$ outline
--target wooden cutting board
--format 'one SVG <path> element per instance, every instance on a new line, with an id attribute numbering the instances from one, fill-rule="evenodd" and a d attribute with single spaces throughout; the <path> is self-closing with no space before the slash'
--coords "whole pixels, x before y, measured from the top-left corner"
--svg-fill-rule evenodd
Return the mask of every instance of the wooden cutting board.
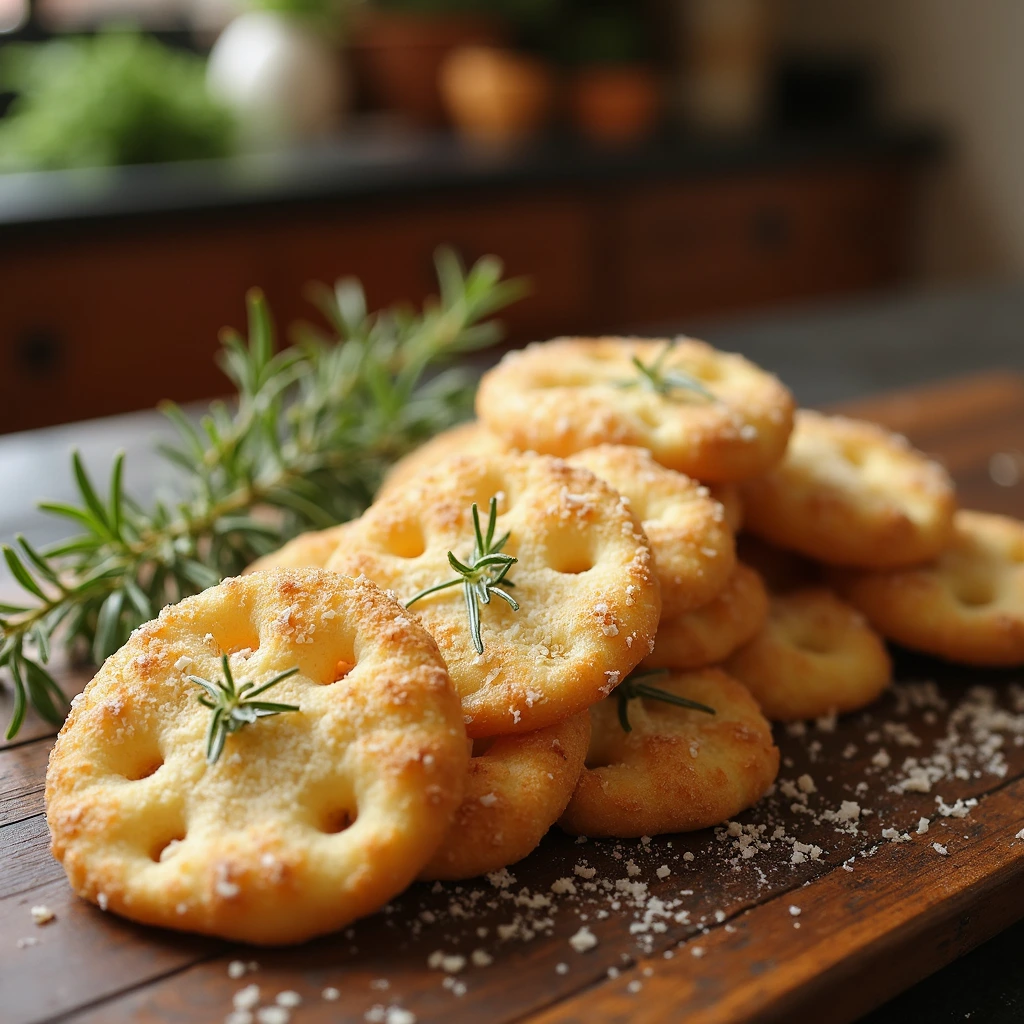
<path id="1" fill-rule="evenodd" d="M 897 653 L 897 689 L 869 711 L 795 730 L 776 730 L 784 762 L 776 792 L 728 828 L 644 841 L 575 841 L 554 830 L 537 852 L 505 874 L 458 885 L 415 886 L 381 913 L 343 932 L 296 949 L 262 950 L 135 926 L 75 899 L 48 851 L 41 790 L 52 733 L 31 718 L 16 742 L 0 750 L 0 1014 L 10 1024 L 42 1020 L 212 1022 L 226 1019 L 240 990 L 256 984 L 263 1008 L 286 990 L 303 1000 L 289 1014 L 294 1024 L 328 1021 L 445 1022 L 754 1021 L 850 1021 L 1024 915 L 1024 754 L 1024 672 L 967 670 Z M 1024 516 L 1024 482 L 1010 483 L 1015 466 L 1024 471 L 1024 378 L 990 374 L 860 402 L 844 410 L 891 425 L 945 460 L 958 482 L 963 505 Z M 57 920 L 38 928 L 29 914 L 33 905 L 49 906 Z M 597 939 L 595 947 L 580 952 L 569 942 L 584 927 Z M 453 974 L 427 963 L 441 952 Z M 67 672 L 69 690 L 84 683 Z"/>

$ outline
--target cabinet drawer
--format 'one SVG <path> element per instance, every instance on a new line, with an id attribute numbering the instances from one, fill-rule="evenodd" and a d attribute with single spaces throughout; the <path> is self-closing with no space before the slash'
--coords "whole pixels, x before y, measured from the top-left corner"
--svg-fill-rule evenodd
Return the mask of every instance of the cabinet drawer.
<path id="1" fill-rule="evenodd" d="M 450 244 L 468 265 L 487 253 L 503 259 L 506 275 L 530 278 L 531 294 L 499 314 L 513 338 L 520 340 L 581 328 L 580 317 L 593 307 L 592 222 L 585 204 L 556 197 L 424 204 L 354 216 L 336 212 L 280 228 L 280 263 L 276 271 L 281 308 L 292 316 L 309 315 L 309 307 L 295 304 L 310 280 L 332 282 L 341 276 L 356 276 L 364 282 L 372 309 L 400 301 L 418 304 L 437 291 L 433 254 L 439 245 Z"/>
<path id="2" fill-rule="evenodd" d="M 903 269 L 907 215 L 906 178 L 890 169 L 852 172 L 824 172 L 758 180 L 693 183 L 661 187 L 621 199 L 617 212 L 621 320 L 643 323 L 881 286 L 892 281 Z"/>
<path id="3" fill-rule="evenodd" d="M 150 407 L 165 397 L 185 401 L 226 391 L 227 383 L 214 363 L 219 331 L 226 323 L 244 327 L 244 290 L 261 276 L 249 240 L 234 233 L 226 237 L 206 232 L 198 235 L 163 233 L 153 238 L 120 237 L 91 243 L 78 240 L 36 247 L 23 246 L 0 259 L 0 367 L 0 431 L 14 430 Z"/>

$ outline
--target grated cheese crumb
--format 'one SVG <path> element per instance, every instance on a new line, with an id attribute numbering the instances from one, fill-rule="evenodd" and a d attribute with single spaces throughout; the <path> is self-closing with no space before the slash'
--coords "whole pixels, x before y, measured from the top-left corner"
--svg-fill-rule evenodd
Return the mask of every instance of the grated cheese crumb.
<path id="1" fill-rule="evenodd" d="M 583 953 L 595 948 L 598 944 L 598 940 L 587 926 L 583 925 L 569 940 L 570 945 L 577 953 Z"/>
<path id="2" fill-rule="evenodd" d="M 948 851 L 947 847 L 937 842 L 932 844 L 934 850 L 939 854 L 943 856 L 948 856 Z"/>
<path id="3" fill-rule="evenodd" d="M 56 915 L 48 906 L 42 905 L 32 906 L 30 912 L 33 922 L 38 926 L 42 926 L 55 920 Z"/>
<path id="4" fill-rule="evenodd" d="M 332 986 L 322 989 L 321 996 L 323 1000 L 331 1002 L 336 1001 L 340 998 L 340 990 Z"/>

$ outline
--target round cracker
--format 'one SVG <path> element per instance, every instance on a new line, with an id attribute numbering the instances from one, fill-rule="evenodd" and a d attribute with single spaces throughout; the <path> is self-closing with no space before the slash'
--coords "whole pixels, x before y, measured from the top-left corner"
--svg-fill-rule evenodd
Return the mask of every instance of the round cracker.
<path id="1" fill-rule="evenodd" d="M 376 495 L 376 501 L 402 489 L 415 477 L 456 455 L 485 455 L 502 453 L 510 450 L 509 445 L 476 419 L 455 426 L 438 434 L 396 462 L 388 471 Z"/>
<path id="2" fill-rule="evenodd" d="M 871 423 L 800 409 L 784 460 L 766 476 L 745 482 L 742 486 L 747 530 L 772 543 L 832 565 L 882 569 L 917 564 L 934 558 L 949 542 L 956 503 L 953 484 L 944 468 L 914 448 L 902 437 Z"/>
<path id="3" fill-rule="evenodd" d="M 618 716 L 618 698 L 614 693 L 591 709 L 592 736 L 586 764 L 560 826 L 571 834 L 624 838 L 694 830 L 717 825 L 757 802 L 772 784 L 778 771 L 779 753 L 773 742 L 771 728 L 747 689 L 718 668 L 688 673 L 671 673 L 650 682 L 659 688 L 716 709 L 713 715 L 642 697 L 629 701 L 630 732 L 623 731 Z"/>
<path id="4" fill-rule="evenodd" d="M 695 669 L 720 662 L 752 638 L 762 626 L 768 614 L 768 594 L 758 573 L 742 563 L 738 563 L 724 590 L 705 606 L 660 623 L 654 650 L 643 662 L 644 668 L 665 668 L 678 670 Z"/>
<path id="5" fill-rule="evenodd" d="M 566 808 L 582 770 L 590 738 L 590 715 L 586 710 L 552 726 L 534 732 L 475 741 L 463 798 L 447 836 L 419 877 L 428 880 L 455 880 L 475 877 L 518 862 L 532 852 Z"/>
<path id="6" fill-rule="evenodd" d="M 881 572 L 835 572 L 832 577 L 840 593 L 864 613 L 875 628 L 885 636 L 905 646 L 957 662 L 985 666 L 1010 666 L 1024 663 L 1024 523 L 1014 518 L 973 511 L 959 511 L 955 518 L 955 531 L 950 546 L 931 564 L 910 569 Z"/>
<path id="7" fill-rule="evenodd" d="M 891 679 L 891 662 L 883 641 L 859 612 L 838 598 L 832 591 L 821 587 L 803 589 L 772 597 L 767 620 L 756 636 L 727 660 L 724 667 L 753 693 L 766 717 L 774 721 L 794 721 L 821 717 L 836 712 L 849 712 L 872 704 L 888 686 Z"/>
<path id="8" fill-rule="evenodd" d="M 507 354 L 482 380 L 477 396 L 477 413 L 484 423 L 513 447 L 564 456 L 607 442 L 649 448 L 657 462 L 706 482 L 726 482 L 763 474 L 783 456 L 791 427 L 794 400 L 777 379 L 740 356 L 719 351 L 693 338 L 669 341 L 606 337 L 602 338 L 561 338 Z M 671 345 L 663 365 L 693 377 L 713 398 L 679 387 L 664 395 L 647 386 L 632 360 L 636 358 L 648 367 Z"/>
<path id="9" fill-rule="evenodd" d="M 581 452 L 566 461 L 584 467 L 603 479 L 627 499 L 649 540 L 661 589 L 662 621 L 703 605 L 723 590 L 736 565 L 735 542 L 723 506 L 713 498 L 706 487 L 684 475 L 659 465 L 646 449 L 628 446 L 603 445 Z"/>
<path id="10" fill-rule="evenodd" d="M 350 524 L 344 523 L 319 531 L 310 531 L 299 535 L 286 543 L 279 549 L 261 557 L 246 568 L 245 574 L 272 569 L 305 568 L 323 568 L 340 541 Z"/>
<path id="11" fill-rule="evenodd" d="M 461 796 L 469 757 L 459 702 L 434 642 L 412 616 L 370 583 L 316 570 L 262 572 L 229 580 L 163 611 L 108 660 L 75 703 L 51 754 L 46 780 L 46 803 L 53 850 L 79 895 L 136 921 L 263 944 L 300 942 L 374 911 L 414 879 L 442 839 Z M 212 713 L 196 700 L 200 689 L 186 674 L 222 680 L 220 658 L 228 653 L 235 680 L 261 682 L 297 665 L 299 673 L 269 690 L 265 700 L 299 705 L 301 709 L 251 723 L 229 737 L 217 763 L 205 762 L 205 734 Z"/>
<path id="12" fill-rule="evenodd" d="M 652 648 L 660 610 L 660 596 L 646 537 L 618 493 L 588 471 L 547 456 L 508 454 L 457 457 L 412 481 L 406 489 L 372 505 L 334 553 L 328 568 L 354 575 L 362 573 L 405 601 L 431 586 L 455 577 L 447 552 L 465 560 L 471 557 L 474 541 L 470 506 L 477 503 L 485 530 L 490 497 L 498 498 L 497 536 L 511 531 L 503 552 L 519 558 L 508 574 L 519 612 L 497 597 L 481 607 L 482 655 L 474 650 L 462 585 L 425 597 L 411 607 L 437 642 L 462 700 L 468 734 L 473 738 L 543 728 L 585 709 L 628 673 Z"/>

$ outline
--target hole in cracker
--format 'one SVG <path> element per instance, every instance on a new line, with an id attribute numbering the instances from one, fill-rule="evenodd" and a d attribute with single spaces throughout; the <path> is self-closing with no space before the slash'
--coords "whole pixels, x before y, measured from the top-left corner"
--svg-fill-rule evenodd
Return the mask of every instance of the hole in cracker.
<path id="1" fill-rule="evenodd" d="M 484 737 L 482 738 L 476 738 L 472 740 L 472 744 L 471 757 L 475 758 L 485 756 L 493 746 L 497 737 Z"/>
<path id="2" fill-rule="evenodd" d="M 149 851 L 149 856 L 154 862 L 163 863 L 168 861 L 180 852 L 180 848 L 186 837 L 186 830 L 182 827 L 175 830 L 169 835 L 165 835 L 152 844 Z"/>
<path id="3" fill-rule="evenodd" d="M 409 559 L 416 558 L 422 555 L 426 549 L 426 543 L 421 524 L 415 520 L 406 520 L 393 523 L 384 541 L 384 545 L 387 552 L 398 557 Z"/>
<path id="4" fill-rule="evenodd" d="M 164 758 L 155 736 L 146 734 L 143 727 L 138 727 L 131 743 L 116 741 L 105 745 L 102 752 L 102 760 L 113 775 L 119 776 L 128 782 L 137 782 L 151 777 L 163 766 Z"/>
<path id="5" fill-rule="evenodd" d="M 121 774 L 129 781 L 139 781 L 148 778 L 157 772 L 164 764 L 163 758 L 159 756 L 145 760 L 141 760 L 134 765 L 126 772 Z"/>
<path id="6" fill-rule="evenodd" d="M 959 603 L 967 607 L 979 607 L 990 604 L 995 600 L 996 595 L 995 586 L 992 580 L 985 578 L 978 577 L 957 580 L 954 586 L 954 594 Z"/>
<path id="7" fill-rule="evenodd" d="M 322 813 L 318 822 L 318 829 L 325 834 L 338 834 L 351 827 L 356 819 L 356 812 L 346 807 L 328 809 Z"/>
<path id="8" fill-rule="evenodd" d="M 331 679 L 328 680 L 328 683 L 335 683 L 344 679 L 352 670 L 355 666 L 354 662 L 343 659 L 339 659 L 335 666 Z"/>
<path id="9" fill-rule="evenodd" d="M 247 658 L 260 647 L 260 639 L 255 623 L 245 614 L 224 614 L 218 616 L 215 622 L 210 625 L 209 630 L 203 638 L 214 645 L 216 654 L 241 655 Z"/>
<path id="10" fill-rule="evenodd" d="M 606 750 L 599 748 L 588 751 L 585 762 L 585 768 L 592 770 L 619 765 L 623 763 L 621 759 L 613 756 L 610 750 Z"/>
<path id="11" fill-rule="evenodd" d="M 595 559 L 591 539 L 582 530 L 565 529 L 553 532 L 545 538 L 545 557 L 548 567 L 561 574 L 581 574 L 595 567 Z"/>

